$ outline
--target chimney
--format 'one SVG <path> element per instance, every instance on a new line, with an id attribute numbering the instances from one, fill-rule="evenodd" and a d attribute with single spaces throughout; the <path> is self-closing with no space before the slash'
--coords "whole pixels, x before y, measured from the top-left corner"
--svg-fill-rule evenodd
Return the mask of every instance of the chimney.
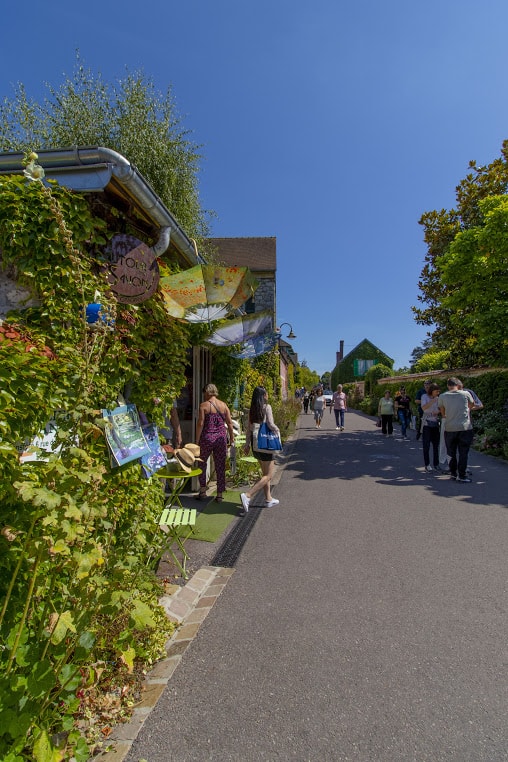
<path id="1" fill-rule="evenodd" d="M 336 363 L 337 365 L 341 362 L 343 358 L 344 346 L 344 340 L 340 340 L 340 347 L 339 352 L 336 353 Z"/>

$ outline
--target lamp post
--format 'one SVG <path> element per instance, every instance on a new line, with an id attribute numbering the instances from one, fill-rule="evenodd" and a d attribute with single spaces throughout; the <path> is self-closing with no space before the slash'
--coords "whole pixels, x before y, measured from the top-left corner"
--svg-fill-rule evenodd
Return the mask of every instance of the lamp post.
<path id="1" fill-rule="evenodd" d="M 297 338 L 290 323 L 283 323 L 275 329 L 278 336 L 279 362 L 281 381 L 282 398 L 283 400 L 287 399 L 288 391 L 288 376 L 287 371 L 288 361 L 290 361 L 296 366 L 295 360 L 291 358 L 289 353 L 290 345 L 281 346 L 282 340 L 283 342 L 281 330 L 283 326 L 289 327 L 290 331 L 287 335 L 287 339 L 293 340 Z"/>
<path id="2" fill-rule="evenodd" d="M 297 338 L 297 337 L 294 333 L 292 327 L 290 323 L 285 322 L 275 329 L 278 334 L 281 334 L 281 328 L 284 326 L 289 326 L 290 330 L 289 335 L 288 333 L 287 338 L 293 340 Z M 283 337 L 279 336 L 279 339 Z"/>

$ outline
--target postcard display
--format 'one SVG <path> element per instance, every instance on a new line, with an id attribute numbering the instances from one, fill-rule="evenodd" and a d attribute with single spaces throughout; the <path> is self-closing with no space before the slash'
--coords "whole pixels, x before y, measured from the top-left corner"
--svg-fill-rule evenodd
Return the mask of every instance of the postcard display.
<path id="1" fill-rule="evenodd" d="M 151 476 L 158 470 L 166 466 L 168 461 L 160 443 L 157 427 L 149 423 L 142 426 L 136 406 L 132 404 L 125 404 L 111 410 L 103 409 L 103 417 L 105 421 L 105 435 L 110 450 L 112 467 L 121 466 L 134 460 L 140 460 L 143 472 L 147 478 Z"/>

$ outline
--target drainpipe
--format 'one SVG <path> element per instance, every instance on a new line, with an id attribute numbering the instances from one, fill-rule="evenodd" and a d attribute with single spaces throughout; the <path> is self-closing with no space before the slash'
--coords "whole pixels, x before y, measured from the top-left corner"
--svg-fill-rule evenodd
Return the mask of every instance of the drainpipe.
<path id="1" fill-rule="evenodd" d="M 164 226 L 166 227 L 161 228 L 158 241 L 156 243 L 152 248 L 153 251 L 156 257 L 161 256 L 167 249 L 170 243 L 171 229 L 169 226 Z"/>

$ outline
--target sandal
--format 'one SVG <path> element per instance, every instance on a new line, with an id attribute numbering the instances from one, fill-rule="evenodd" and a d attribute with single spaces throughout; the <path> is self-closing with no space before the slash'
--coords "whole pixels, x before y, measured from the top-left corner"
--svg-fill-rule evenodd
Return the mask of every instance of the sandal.
<path id="1" fill-rule="evenodd" d="M 196 500 L 204 501 L 208 499 L 208 497 L 206 493 L 206 491 L 201 491 L 196 495 L 194 496 Z"/>
<path id="2" fill-rule="evenodd" d="M 215 502 L 219 503 L 223 501 L 223 496 L 221 495 L 217 495 L 215 498 Z"/>

